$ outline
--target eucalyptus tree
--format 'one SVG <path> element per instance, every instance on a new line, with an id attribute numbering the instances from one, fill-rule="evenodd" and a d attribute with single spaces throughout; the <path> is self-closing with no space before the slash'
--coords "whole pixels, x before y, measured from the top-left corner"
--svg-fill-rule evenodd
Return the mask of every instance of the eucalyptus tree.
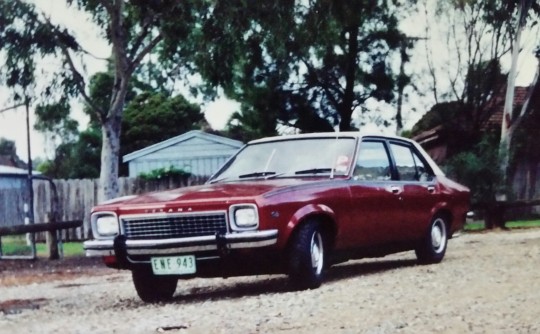
<path id="1" fill-rule="evenodd" d="M 267 2 L 233 0 L 225 2 L 218 2 L 211 8 L 202 28 L 198 46 L 200 50 L 208 50 L 209 58 L 199 52 L 195 63 L 203 77 L 210 85 L 221 86 L 229 97 L 239 100 L 242 104 L 242 111 L 234 115 L 233 126 L 247 120 L 254 133 L 265 134 L 275 132 L 276 122 L 297 127 L 301 130 L 331 130 L 335 126 L 339 126 L 340 130 L 349 130 L 353 128 L 352 119 L 353 112 L 362 110 L 364 103 L 371 98 L 388 101 L 395 99 L 396 77 L 393 61 L 400 51 L 406 36 L 398 29 L 399 13 L 411 2 L 386 0 L 372 1 L 364 0 L 344 1 L 317 0 L 305 1 L 283 0 Z"/>
<path id="2" fill-rule="evenodd" d="M 534 108 L 540 114 L 540 105 L 533 96 L 540 91 L 540 84 L 538 80 L 540 73 L 540 63 L 538 65 L 538 69 L 527 98 L 519 113 L 514 112 L 514 101 L 515 81 L 517 73 L 517 63 L 522 46 L 521 39 L 521 35 L 526 27 L 539 24 L 540 14 L 540 5 L 537 1 L 531 0 L 514 0 L 505 2 L 506 11 L 513 14 L 508 20 L 502 20 L 496 17 L 493 19 L 494 24 L 506 25 L 514 29 L 514 35 L 512 39 L 512 57 L 511 66 L 508 77 L 503 115 L 501 127 L 501 137 L 500 141 L 499 154 L 501 161 L 500 166 L 506 188 L 509 189 L 511 157 L 511 150 L 512 146 L 523 146 L 519 143 L 513 143 L 514 134 L 521 123 Z M 537 105 L 528 105 L 531 100 Z M 534 171 L 534 184 L 536 180 L 536 171 Z M 537 52 L 537 57 L 540 62 L 540 57 Z M 538 167 L 533 165 L 532 170 Z"/>
<path id="3" fill-rule="evenodd" d="M 117 0 L 67 0 L 68 5 L 90 14 L 102 37 L 110 43 L 111 51 L 113 82 L 110 99 L 105 106 L 96 104 L 90 97 L 83 66 L 78 66 L 77 58 L 87 53 L 72 32 L 73 27 L 66 27 L 52 22 L 49 17 L 32 4 L 19 0 L 0 2 L 0 48 L 5 52 L 6 66 L 2 68 L 7 85 L 28 87 L 35 82 L 36 58 L 51 55 L 60 60 L 54 81 L 42 91 L 52 94 L 56 92 L 63 95 L 80 97 L 100 124 L 103 141 L 101 153 L 100 188 L 99 199 L 104 200 L 117 196 L 118 190 L 118 164 L 122 118 L 123 111 L 131 77 L 151 52 L 164 45 L 181 44 L 194 26 L 198 18 L 198 9 L 205 6 L 206 1 L 185 1 L 163 0 L 149 1 L 135 0 L 131 1 Z"/>

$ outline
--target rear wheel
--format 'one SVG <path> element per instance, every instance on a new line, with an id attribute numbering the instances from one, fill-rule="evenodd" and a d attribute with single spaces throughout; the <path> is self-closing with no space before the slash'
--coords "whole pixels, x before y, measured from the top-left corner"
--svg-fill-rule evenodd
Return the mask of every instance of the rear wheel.
<path id="1" fill-rule="evenodd" d="M 289 258 L 289 277 L 293 285 L 299 289 L 312 289 L 320 286 L 323 279 L 323 271 L 325 263 L 325 249 L 324 236 L 321 231 L 320 224 L 316 221 L 309 221 L 301 226 L 294 236 L 290 247 Z"/>
<path id="2" fill-rule="evenodd" d="M 448 238 L 448 223 L 445 217 L 437 216 L 433 219 L 428 231 L 423 239 L 415 250 L 418 261 L 423 264 L 440 263 L 444 257 L 447 246 Z"/>
<path id="3" fill-rule="evenodd" d="M 157 276 L 153 274 L 151 269 L 134 269 L 132 272 L 132 277 L 135 288 L 139 297 L 145 302 L 153 303 L 170 300 L 172 297 L 176 289 L 178 279 L 176 277 L 166 276 Z"/>

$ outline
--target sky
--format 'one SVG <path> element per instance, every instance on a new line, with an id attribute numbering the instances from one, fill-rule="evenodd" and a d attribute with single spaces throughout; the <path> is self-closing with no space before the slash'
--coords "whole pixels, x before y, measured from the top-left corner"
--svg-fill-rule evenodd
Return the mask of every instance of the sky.
<path id="1" fill-rule="evenodd" d="M 50 17 L 53 22 L 62 24 L 68 27 L 75 27 L 74 32 L 85 50 L 91 50 L 94 57 L 86 56 L 78 64 L 79 68 L 83 68 L 87 78 L 96 72 L 105 70 L 106 63 L 103 59 L 107 58 L 110 54 L 110 46 L 97 34 L 97 30 L 90 21 L 90 17 L 66 6 L 64 0 L 33 0 L 39 8 Z M 13 110 L 0 113 L 0 137 L 16 141 L 17 151 L 20 158 L 27 161 L 27 150 L 25 109 L 21 107 Z M 231 113 L 239 109 L 239 103 L 222 97 L 215 101 L 207 103 L 192 98 L 193 102 L 199 102 L 208 121 L 214 129 L 223 129 Z M 524 48 L 518 66 L 517 85 L 528 85 L 533 79 L 537 66 L 537 62 L 530 49 Z M 39 133 L 32 129 L 30 137 L 32 157 L 51 158 L 54 144 L 49 142 Z M 413 98 L 404 109 L 405 128 L 411 128 L 427 110 L 426 102 Z M 402 29 L 410 36 L 423 36 L 424 28 L 417 18 L 412 18 L 403 23 Z M 71 104 L 73 109 L 72 116 L 79 121 L 80 131 L 86 127 L 88 120 L 87 116 L 82 112 L 82 103 L 75 101 Z M 435 45 L 434 59 L 444 59 L 449 57 L 448 46 L 442 41 L 438 41 L 439 46 Z M 0 86 L 0 110 L 11 105 L 8 91 Z M 44 71 L 55 68 L 55 59 L 46 59 L 43 65 Z M 388 112 L 388 106 L 372 102 L 368 107 Z M 364 129 L 370 132 L 382 129 L 374 124 L 368 124 Z M 509 59 L 503 59 L 503 67 L 509 69 Z M 189 98 L 188 89 L 180 89 L 180 92 Z M 30 120 L 32 125 L 35 119 L 31 113 Z M 538 40 L 528 45 L 536 45 Z M 394 129 L 386 129 L 387 132 Z"/>

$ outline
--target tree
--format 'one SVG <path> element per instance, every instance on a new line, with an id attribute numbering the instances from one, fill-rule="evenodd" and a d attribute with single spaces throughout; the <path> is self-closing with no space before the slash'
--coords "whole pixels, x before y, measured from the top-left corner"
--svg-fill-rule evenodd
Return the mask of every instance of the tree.
<path id="1" fill-rule="evenodd" d="M 54 148 L 63 143 L 73 142 L 78 134 L 78 122 L 72 119 L 70 116 L 71 109 L 67 100 L 64 99 L 59 102 L 45 105 L 45 104 L 38 105 L 35 109 L 36 121 L 34 125 L 34 129 L 43 133 Z"/>
<path id="2" fill-rule="evenodd" d="M 20 159 L 16 152 L 16 145 L 14 141 L 3 138 L 0 137 L 0 156 L 7 158 L 12 165 L 19 168 L 26 168 L 26 164 Z"/>
<path id="3" fill-rule="evenodd" d="M 47 160 L 38 165 L 37 169 L 45 175 L 52 178 L 63 179 L 72 179 L 95 178 L 99 177 L 100 169 L 100 155 L 102 143 L 101 136 L 101 132 L 98 127 L 89 126 L 89 128 L 79 133 L 76 141 L 64 142 L 58 145 L 55 150 L 55 154 L 53 159 Z"/>
<path id="4" fill-rule="evenodd" d="M 352 114 L 371 98 L 388 101 L 394 100 L 395 80 L 392 67 L 392 57 L 396 55 L 406 37 L 398 30 L 398 13 L 404 4 L 393 1 L 334 1 L 322 0 L 303 2 L 285 0 L 274 2 L 248 2 L 237 0 L 230 2 L 217 4 L 204 22 L 199 50 L 208 50 L 209 57 L 200 56 L 194 60 L 202 75 L 210 85 L 223 87 L 226 95 L 243 102 L 241 114 L 235 114 L 236 122 L 242 118 L 250 121 L 249 128 L 259 127 L 253 132 L 264 133 L 275 132 L 275 122 L 310 130 L 308 120 L 316 121 L 316 129 L 330 129 L 336 125 L 342 130 L 352 130 Z"/>
<path id="5" fill-rule="evenodd" d="M 48 89 L 61 88 L 63 94 L 80 96 L 92 111 L 101 126 L 103 141 L 101 153 L 100 190 L 99 195 L 100 201 L 117 196 L 118 190 L 118 158 L 120 150 L 120 142 L 122 115 L 131 77 L 149 53 L 164 42 L 180 44 L 185 39 L 198 16 L 196 8 L 198 1 L 180 1 L 166 0 L 149 2 L 145 1 L 101 0 L 68 0 L 68 4 L 91 14 L 97 26 L 111 45 L 112 66 L 114 77 L 110 100 L 105 108 L 95 104 L 88 94 L 86 82 L 80 68 L 76 66 L 75 57 L 86 52 L 66 27 L 55 25 L 33 5 L 19 0 L 0 3 L 0 45 L 7 53 L 7 74 L 8 82 L 13 78 L 19 82 L 34 82 L 33 73 L 35 59 L 29 57 L 38 54 L 53 54 L 62 60 L 62 66 L 58 70 L 56 79 Z"/>
<path id="6" fill-rule="evenodd" d="M 512 141 L 514 133 L 527 112 L 528 105 L 524 105 L 518 117 L 515 116 L 513 108 L 514 100 L 515 80 L 517 72 L 517 63 L 521 46 L 521 35 L 527 24 L 530 11 L 536 13 L 537 19 L 540 12 L 540 6 L 536 1 L 530 0 L 520 0 L 518 1 L 510 1 L 508 4 L 509 10 L 512 9 L 512 12 L 518 12 L 515 15 L 515 36 L 512 42 L 512 61 L 507 83 L 506 92 L 506 96 L 502 122 L 501 127 L 501 134 L 499 154 L 501 160 L 500 165 L 505 185 L 509 188 L 509 180 L 510 150 L 512 146 Z M 538 72 L 532 87 L 536 86 L 538 81 Z M 509 19 L 505 24 L 512 26 L 513 22 Z M 496 22 L 503 25 L 506 22 Z M 505 190 L 505 196 L 507 195 Z"/>
<path id="7" fill-rule="evenodd" d="M 513 32 L 504 25 L 499 25 L 492 22 L 495 17 L 501 20 L 506 20 L 512 15 L 507 12 L 503 1 L 498 0 L 466 1 L 457 0 L 455 1 L 440 1 L 435 3 L 426 1 L 423 4 L 426 21 L 425 25 L 426 43 L 426 63 L 431 79 L 431 90 L 435 104 L 448 101 L 458 101 L 471 104 L 474 109 L 471 113 L 478 114 L 495 90 L 498 93 L 504 83 L 498 75 L 500 59 L 509 52 L 510 46 L 508 41 Z M 443 47 L 442 40 L 449 46 L 447 53 L 438 53 L 435 60 L 432 52 Z M 482 81 L 483 91 L 478 90 L 471 95 L 471 88 L 475 89 L 476 83 Z M 435 24 L 443 19 L 448 25 Z"/>
<path id="8" fill-rule="evenodd" d="M 8 156 L 12 156 L 16 154 L 16 146 L 14 141 L 3 138 L 0 138 L 0 155 Z"/>

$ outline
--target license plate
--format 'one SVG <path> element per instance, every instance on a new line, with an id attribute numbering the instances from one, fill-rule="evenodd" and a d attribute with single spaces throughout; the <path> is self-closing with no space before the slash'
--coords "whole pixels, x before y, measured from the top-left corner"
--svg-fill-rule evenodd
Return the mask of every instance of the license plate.
<path id="1" fill-rule="evenodd" d="M 196 271 L 196 265 L 195 256 L 191 255 L 186 256 L 159 257 L 151 257 L 151 262 L 154 275 L 179 275 L 194 274 Z"/>

